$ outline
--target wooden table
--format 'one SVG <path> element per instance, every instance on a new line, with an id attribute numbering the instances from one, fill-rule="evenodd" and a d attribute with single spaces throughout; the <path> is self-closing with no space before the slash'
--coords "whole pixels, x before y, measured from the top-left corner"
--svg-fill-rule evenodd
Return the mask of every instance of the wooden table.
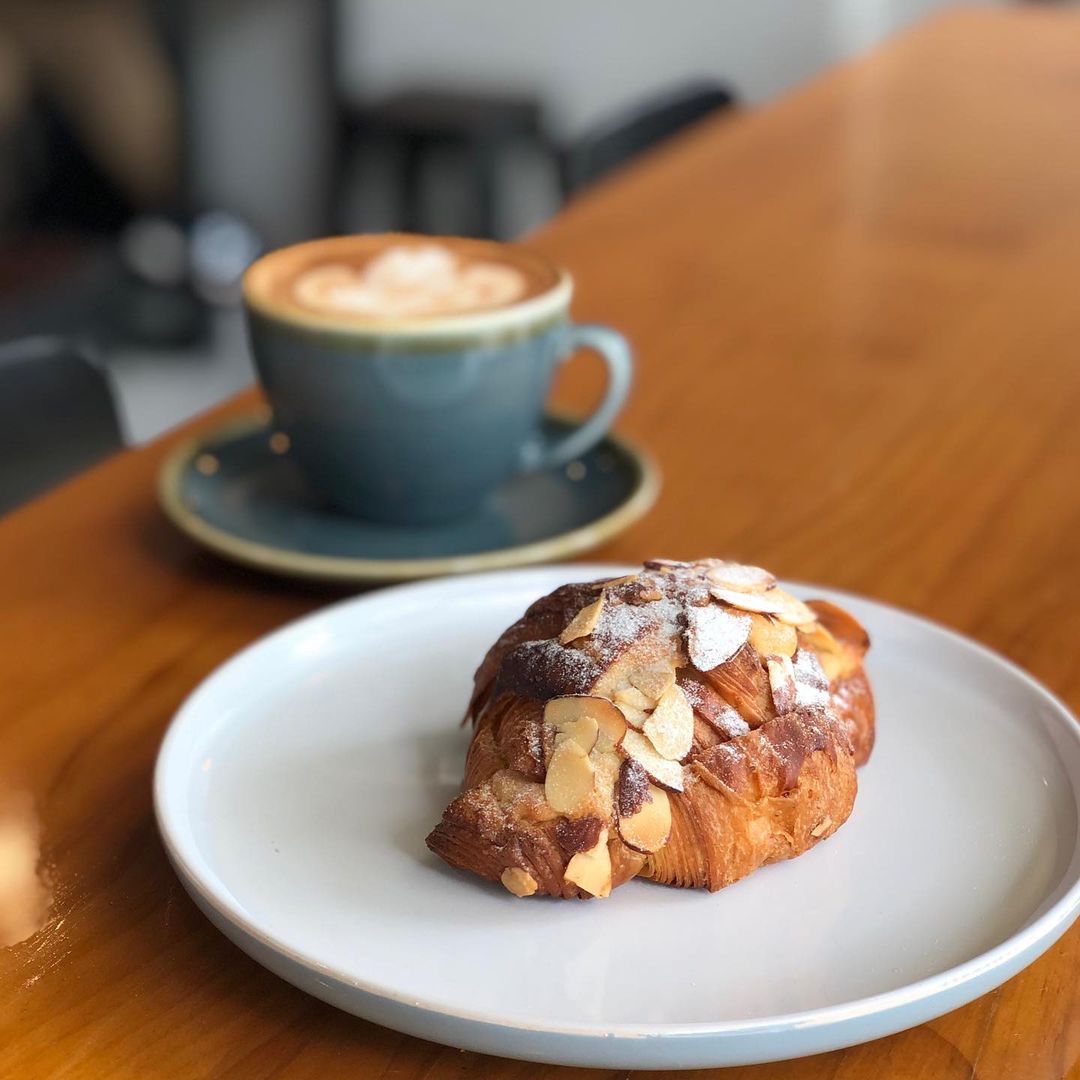
<path id="1" fill-rule="evenodd" d="M 640 353 L 640 381 L 620 427 L 653 448 L 666 474 L 664 497 L 648 519 L 597 555 L 612 560 L 721 553 L 763 563 L 786 575 L 860 591 L 925 613 L 1001 650 L 1080 708 L 1080 17 L 1042 9 L 955 14 L 931 23 L 769 107 L 708 125 L 580 201 L 535 239 L 579 280 L 578 314 L 624 327 Z M 116 458 L 0 524 L 4 651 L 0 659 L 0 758 L 8 820 L 19 820 L 15 792 L 29 793 L 40 815 L 42 860 L 54 894 L 50 919 L 41 932 L 0 953 L 0 1076 L 512 1077 L 560 1072 L 458 1052 L 386 1031 L 317 1003 L 259 968 L 213 930 L 187 899 L 166 862 L 152 822 L 149 775 L 162 732 L 183 697 L 225 657 L 266 631 L 335 595 L 227 567 L 172 532 L 154 506 L 153 477 L 173 439 Z M 996 992 L 938 1021 L 879 1042 L 790 1064 L 731 1070 L 736 1078 L 1080 1078 L 1080 925 L 1038 962 Z M 596 388 L 590 372 L 568 375 L 560 403 L 581 405 Z"/>

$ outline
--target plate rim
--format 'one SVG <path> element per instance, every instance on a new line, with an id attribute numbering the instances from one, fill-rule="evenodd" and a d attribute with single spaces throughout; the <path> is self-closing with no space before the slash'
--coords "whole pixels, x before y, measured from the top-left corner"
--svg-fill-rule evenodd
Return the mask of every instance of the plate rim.
<path id="1" fill-rule="evenodd" d="M 226 891 L 214 893 L 198 873 L 170 829 L 165 803 L 169 753 L 189 707 L 219 675 L 274 639 L 301 632 L 304 627 L 347 607 L 376 603 L 404 592 L 464 585 L 460 576 L 412 582 L 334 602 L 290 621 L 251 642 L 217 666 L 187 696 L 170 721 L 155 760 L 153 779 L 154 815 L 164 847 L 186 888 L 195 890 L 204 905 L 267 950 L 303 970 L 330 977 L 339 984 L 409 1012 L 429 1013 L 454 1023 L 558 1039 L 601 1040 L 609 1045 L 650 1039 L 734 1039 L 825 1028 L 861 1021 L 881 1020 L 971 986 L 976 992 L 951 1001 L 944 1012 L 956 1008 L 993 989 L 1048 950 L 1080 915 L 1080 829 L 1060 887 L 1071 872 L 1075 877 L 1055 903 L 1037 918 L 996 945 L 940 973 L 877 994 L 807 1010 L 752 1019 L 682 1023 L 554 1024 L 503 1020 L 480 1011 L 443 1005 L 388 989 L 306 956 L 251 921 Z M 1080 721 L 1059 697 L 1008 657 L 950 627 L 889 602 L 834 587 L 787 580 L 785 586 L 877 606 L 905 618 L 1008 671 L 1049 706 L 1065 730 L 1080 744 Z M 563 572 L 568 580 L 623 573 L 634 568 L 629 564 L 580 562 L 498 570 L 472 576 L 491 579 Z M 1064 769 L 1080 809 L 1080 778 Z M 1002 979 L 982 985 L 979 980 L 1003 971 Z M 835 1042 L 836 1047 L 864 1040 L 857 1037 Z M 879 1033 L 885 1034 L 911 1025 L 901 1023 Z M 740 1058 L 745 1061 L 781 1060 L 785 1055 L 774 1058 Z M 1024 960 L 1020 969 L 1009 969 L 1016 960 Z"/>
<path id="2" fill-rule="evenodd" d="M 507 569 L 568 558 L 596 547 L 641 519 L 656 504 L 661 488 L 661 474 L 655 459 L 637 443 L 610 431 L 602 437 L 635 464 L 639 476 L 632 494 L 611 511 L 586 524 L 544 539 L 485 552 L 425 558 L 403 559 L 315 555 L 246 539 L 210 522 L 185 503 L 181 482 L 191 462 L 209 443 L 226 438 L 239 438 L 273 422 L 268 409 L 211 425 L 184 440 L 169 453 L 157 471 L 157 500 L 166 517 L 183 533 L 206 548 L 238 564 L 286 577 L 333 584 L 398 583 L 428 578 Z M 557 420 L 574 421 L 581 418 L 551 410 L 544 415 Z"/>

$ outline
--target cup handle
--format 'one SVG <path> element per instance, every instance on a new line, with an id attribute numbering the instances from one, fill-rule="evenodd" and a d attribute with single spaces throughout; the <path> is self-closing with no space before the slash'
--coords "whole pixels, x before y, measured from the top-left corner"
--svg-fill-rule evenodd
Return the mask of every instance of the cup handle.
<path id="1" fill-rule="evenodd" d="M 605 435 L 625 401 L 632 382 L 633 361 L 631 349 L 623 336 L 611 328 L 597 324 L 569 324 L 566 332 L 564 361 L 580 348 L 596 351 L 603 359 L 608 370 L 608 385 L 603 399 L 592 415 L 570 434 L 556 441 L 539 440 L 528 443 L 523 450 L 523 467 L 528 470 L 557 467 L 565 465 L 590 449 Z"/>

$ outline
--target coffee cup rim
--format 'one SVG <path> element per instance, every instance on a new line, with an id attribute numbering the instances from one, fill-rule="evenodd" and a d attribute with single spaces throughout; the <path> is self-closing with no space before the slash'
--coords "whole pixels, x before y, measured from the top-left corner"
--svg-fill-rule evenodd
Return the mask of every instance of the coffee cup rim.
<path id="1" fill-rule="evenodd" d="M 252 312 L 279 323 L 312 331 L 356 338 L 449 339 L 469 337 L 481 333 L 499 333 L 547 321 L 568 309 L 573 291 L 573 280 L 569 272 L 535 250 L 524 245 L 469 238 L 431 236 L 433 243 L 443 239 L 480 246 L 512 247 L 525 250 L 531 257 L 547 265 L 554 272 L 555 282 L 543 292 L 499 308 L 411 320 L 403 318 L 365 322 L 295 309 L 286 310 L 263 297 L 254 295 L 252 280 L 283 248 L 278 248 L 261 256 L 248 266 L 242 277 L 242 295 L 245 306 Z M 285 246 L 290 249 L 348 241 L 353 237 L 339 235 Z M 360 234 L 389 240 L 396 236 L 415 240 L 416 234 Z"/>

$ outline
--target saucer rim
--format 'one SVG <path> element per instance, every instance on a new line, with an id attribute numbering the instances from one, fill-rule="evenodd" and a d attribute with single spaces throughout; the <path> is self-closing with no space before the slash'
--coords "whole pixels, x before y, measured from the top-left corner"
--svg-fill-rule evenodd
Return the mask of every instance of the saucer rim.
<path id="1" fill-rule="evenodd" d="M 588 523 L 548 538 L 485 552 L 426 558 L 404 559 L 318 555 L 242 538 L 206 520 L 183 501 L 182 481 L 193 461 L 211 443 L 237 439 L 273 424 L 268 410 L 215 423 L 184 440 L 167 455 L 158 472 L 157 498 L 164 515 L 185 535 L 217 554 L 240 565 L 281 576 L 330 583 L 362 583 L 393 582 L 502 569 L 569 558 L 595 548 L 642 518 L 656 504 L 661 488 L 660 470 L 653 457 L 636 443 L 609 431 L 601 440 L 612 444 L 634 463 L 639 474 L 632 494 L 614 509 Z M 581 418 L 553 410 L 544 416 L 561 421 L 575 422 Z"/>

